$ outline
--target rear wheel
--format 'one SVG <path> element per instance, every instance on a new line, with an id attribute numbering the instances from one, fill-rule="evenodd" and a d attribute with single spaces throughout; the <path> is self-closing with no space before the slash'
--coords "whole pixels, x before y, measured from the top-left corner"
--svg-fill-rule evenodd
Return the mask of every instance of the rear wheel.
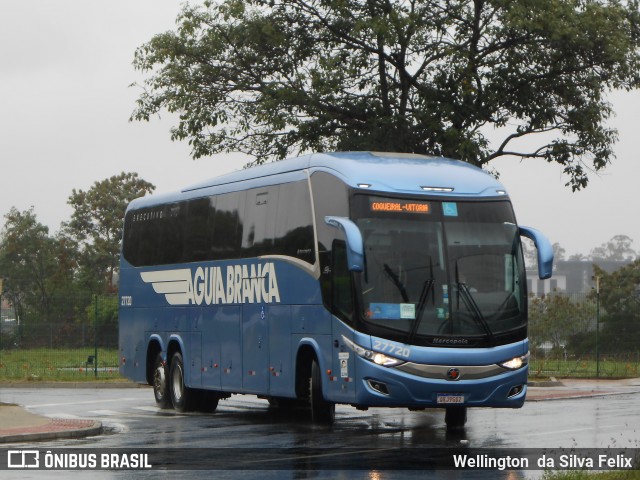
<path id="1" fill-rule="evenodd" d="M 445 415 L 445 422 L 447 426 L 447 430 L 452 431 L 459 430 L 463 429 L 466 423 L 467 417 L 467 407 L 447 407 Z"/>
<path id="2" fill-rule="evenodd" d="M 309 381 L 309 403 L 311 412 L 312 422 L 316 424 L 322 424 L 329 425 L 333 423 L 335 418 L 335 404 L 324 399 L 322 390 L 321 371 L 318 362 L 314 359 L 312 363 L 311 374 Z"/>
<path id="3" fill-rule="evenodd" d="M 159 408 L 166 409 L 172 408 L 171 398 L 169 393 L 168 376 L 167 366 L 159 352 L 154 361 L 153 380 L 154 397 L 157 405 Z"/>
<path id="4" fill-rule="evenodd" d="M 283 397 L 270 397 L 266 400 L 268 400 L 270 409 L 274 411 L 292 413 L 300 407 L 300 403 L 298 399 L 287 398 Z"/>
<path id="5" fill-rule="evenodd" d="M 220 398 L 219 394 L 216 392 L 204 390 L 198 390 L 193 393 L 197 393 L 197 407 L 199 411 L 210 413 L 214 412 L 217 408 Z"/>
<path id="6" fill-rule="evenodd" d="M 180 412 L 185 412 L 193 409 L 194 404 L 197 399 L 197 392 L 185 386 L 184 381 L 184 364 L 182 356 L 180 352 L 176 352 L 172 357 L 169 377 L 169 381 L 171 398 L 171 402 L 176 410 Z"/>

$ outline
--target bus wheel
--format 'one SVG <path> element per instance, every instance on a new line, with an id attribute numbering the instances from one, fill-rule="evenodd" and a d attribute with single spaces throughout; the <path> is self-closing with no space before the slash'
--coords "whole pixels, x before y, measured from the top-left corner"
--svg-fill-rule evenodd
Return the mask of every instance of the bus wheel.
<path id="1" fill-rule="evenodd" d="M 172 407 L 169 390 L 166 365 L 162 358 L 161 354 L 158 354 L 154 362 L 153 381 L 154 396 L 157 406 L 163 409 L 167 409 Z"/>
<path id="2" fill-rule="evenodd" d="M 467 407 L 447 407 L 445 415 L 445 421 L 447 428 L 447 430 L 452 431 L 459 430 L 463 429 L 466 423 L 467 417 Z"/>
<path id="3" fill-rule="evenodd" d="M 185 412 L 191 410 L 196 399 L 196 392 L 195 392 L 184 385 L 184 364 L 182 356 L 178 351 L 173 356 L 171 362 L 169 381 L 171 397 L 171 401 L 175 409 L 180 412 Z"/>
<path id="4" fill-rule="evenodd" d="M 213 413 L 217 408 L 220 398 L 220 397 L 216 392 L 204 390 L 201 390 L 197 392 L 198 394 L 198 410 L 202 412 L 209 413 Z"/>
<path id="5" fill-rule="evenodd" d="M 321 376 L 320 368 L 317 361 L 314 358 L 312 365 L 311 372 L 311 376 L 309 380 L 309 403 L 311 411 L 312 422 L 316 424 L 324 424 L 329 425 L 334 422 L 335 414 L 335 404 L 327 401 L 323 398 Z"/>
<path id="6" fill-rule="evenodd" d="M 296 399 L 281 397 L 268 397 L 268 401 L 270 409 L 276 410 L 280 410 L 290 412 L 294 410 L 298 407 L 298 400 Z"/>

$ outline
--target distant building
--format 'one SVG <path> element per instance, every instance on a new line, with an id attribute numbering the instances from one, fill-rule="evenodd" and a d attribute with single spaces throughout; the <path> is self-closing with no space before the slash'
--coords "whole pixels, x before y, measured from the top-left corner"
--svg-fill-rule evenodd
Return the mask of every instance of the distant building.
<path id="1" fill-rule="evenodd" d="M 542 280 L 538 279 L 537 269 L 527 268 L 527 281 L 528 293 L 536 295 L 548 294 L 552 292 L 581 293 L 588 293 L 595 287 L 593 265 L 596 264 L 607 273 L 611 273 L 630 263 L 629 261 L 585 260 L 570 260 L 554 262 L 554 267 L 552 279 Z"/>

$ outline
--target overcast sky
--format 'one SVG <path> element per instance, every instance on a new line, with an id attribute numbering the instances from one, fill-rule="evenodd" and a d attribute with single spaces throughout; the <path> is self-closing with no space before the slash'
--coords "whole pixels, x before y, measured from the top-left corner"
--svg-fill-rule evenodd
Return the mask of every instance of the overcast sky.
<path id="1" fill-rule="evenodd" d="M 190 158 L 188 144 L 169 141 L 170 115 L 148 123 L 128 122 L 140 89 L 128 85 L 143 78 L 131 66 L 135 48 L 149 40 L 153 35 L 173 28 L 182 2 L 174 0 L 116 0 L 101 2 L 86 0 L 32 1 L 0 0 L 0 214 L 5 215 L 13 205 L 22 211 L 33 205 L 38 218 L 54 232 L 72 213 L 66 202 L 73 188 L 86 190 L 95 182 L 124 171 L 135 172 L 157 186 L 157 191 L 168 191 L 242 167 L 247 159 L 232 155 L 194 161 Z M 584 192 L 572 193 L 560 168 L 543 162 L 502 159 L 493 163 L 510 195 L 520 224 L 536 227 L 546 233 L 552 242 L 558 242 L 571 254 L 586 254 L 615 235 L 624 234 L 634 239 L 633 247 L 640 251 L 640 230 L 638 188 L 640 169 L 638 154 L 640 143 L 640 92 L 614 94 L 610 97 L 617 115 L 610 124 L 619 130 L 619 140 L 615 147 L 616 158 L 611 166 L 598 176 L 592 175 L 589 186 Z"/>

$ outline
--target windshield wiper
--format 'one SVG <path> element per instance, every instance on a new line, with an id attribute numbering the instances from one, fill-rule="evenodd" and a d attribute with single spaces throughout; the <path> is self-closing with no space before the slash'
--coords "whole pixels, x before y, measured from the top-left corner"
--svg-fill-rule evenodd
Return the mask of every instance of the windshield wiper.
<path id="1" fill-rule="evenodd" d="M 471 313 L 473 318 L 485 331 L 492 345 L 496 345 L 495 337 L 481 311 L 477 304 L 473 298 L 467 285 L 463 282 L 458 282 L 458 290 L 461 294 L 461 296 L 466 307 Z"/>
<path id="2" fill-rule="evenodd" d="M 407 339 L 407 343 L 410 344 L 416 335 L 419 327 L 422 320 L 422 316 L 425 308 L 427 299 L 429 294 L 432 289 L 435 282 L 432 278 L 425 281 L 421 294 L 419 298 L 418 306 L 415 319 L 412 325 Z"/>
<path id="3" fill-rule="evenodd" d="M 404 302 L 409 304 L 409 299 L 404 284 L 400 280 L 398 276 L 396 275 L 388 264 L 384 263 L 383 266 L 385 271 L 394 284 L 398 289 L 401 295 Z"/>

